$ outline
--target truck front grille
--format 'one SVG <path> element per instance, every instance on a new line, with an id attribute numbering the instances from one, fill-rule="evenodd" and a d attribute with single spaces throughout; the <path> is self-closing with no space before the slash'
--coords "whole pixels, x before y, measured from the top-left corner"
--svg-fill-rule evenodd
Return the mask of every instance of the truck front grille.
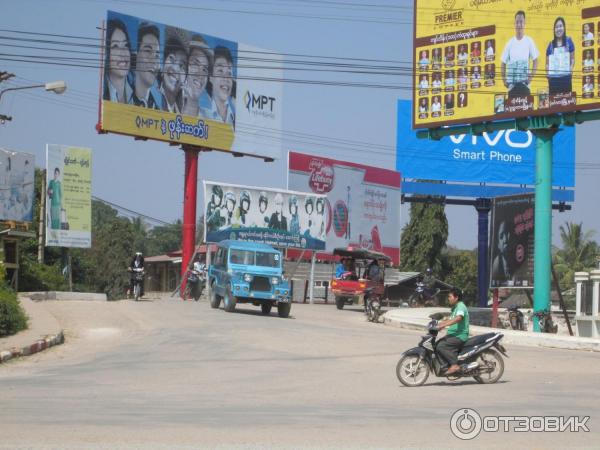
<path id="1" fill-rule="evenodd" d="M 250 289 L 253 291 L 270 291 L 271 289 L 271 285 L 269 279 L 270 278 L 259 276 L 258 277 L 254 277 L 251 283 L 250 284 Z"/>

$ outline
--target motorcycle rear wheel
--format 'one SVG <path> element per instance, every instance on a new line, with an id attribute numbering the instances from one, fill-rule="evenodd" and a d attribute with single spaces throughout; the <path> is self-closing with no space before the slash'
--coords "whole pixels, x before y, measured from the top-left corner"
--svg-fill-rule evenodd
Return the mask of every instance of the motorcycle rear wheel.
<path id="1" fill-rule="evenodd" d="M 488 368 L 492 370 L 473 377 L 478 383 L 485 384 L 492 384 L 497 382 L 503 376 L 504 366 L 503 358 L 497 350 L 490 348 L 479 355 L 476 360 L 479 364 L 481 368 Z"/>
<path id="2" fill-rule="evenodd" d="M 430 370 L 428 363 L 420 358 L 416 355 L 404 355 L 397 364 L 396 370 L 396 374 L 400 382 L 407 387 L 415 387 L 423 385 L 427 381 Z"/>

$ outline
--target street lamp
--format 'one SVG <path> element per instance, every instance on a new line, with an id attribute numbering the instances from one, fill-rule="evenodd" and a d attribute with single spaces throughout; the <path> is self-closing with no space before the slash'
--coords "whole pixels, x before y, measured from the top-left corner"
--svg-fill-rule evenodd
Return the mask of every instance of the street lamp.
<path id="1" fill-rule="evenodd" d="M 39 88 L 43 88 L 47 91 L 56 93 L 57 94 L 62 94 L 67 90 L 67 86 L 65 81 L 59 80 L 61 81 L 56 81 L 50 82 L 43 84 L 23 86 L 8 88 L 0 90 L 0 100 L 5 92 L 21 90 Z M 0 114 L 0 120 L 3 122 L 12 120 L 12 117 Z"/>

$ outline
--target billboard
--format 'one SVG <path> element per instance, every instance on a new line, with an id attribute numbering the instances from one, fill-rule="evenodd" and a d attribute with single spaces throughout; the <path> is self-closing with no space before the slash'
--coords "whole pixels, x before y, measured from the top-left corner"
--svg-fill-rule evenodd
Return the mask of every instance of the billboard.
<path id="1" fill-rule="evenodd" d="M 326 251 L 331 252 L 334 248 L 351 246 L 383 252 L 392 258 L 394 264 L 399 264 L 400 229 L 401 177 L 400 173 L 390 170 L 294 152 L 289 152 L 289 163 L 288 188 L 327 195 L 326 207 L 327 215 L 326 230 Z"/>
<path id="2" fill-rule="evenodd" d="M 323 250 L 325 246 L 325 231 L 326 223 L 325 196 L 292 191 L 234 185 L 214 182 L 204 181 L 204 197 L 205 203 L 204 220 L 205 242 L 217 242 L 228 239 L 264 243 L 275 247 L 317 250 Z"/>
<path id="3" fill-rule="evenodd" d="M 35 165 L 35 159 L 33 155 L 25 153 L 15 152 L 0 148 L 0 220 L 13 221 L 19 221 L 32 222 L 33 216 L 34 179 Z"/>
<path id="4" fill-rule="evenodd" d="M 484 133 L 480 136 L 460 135 L 445 137 L 439 140 L 418 139 L 410 126 L 411 102 L 406 100 L 398 100 L 396 159 L 396 169 L 406 178 L 447 181 L 482 183 L 497 183 L 517 185 L 535 185 L 535 159 L 536 139 L 530 131 L 503 130 L 492 133 Z M 552 186 L 575 187 L 575 127 L 564 127 L 553 137 L 553 165 Z"/>
<path id="5" fill-rule="evenodd" d="M 101 84 L 101 95 L 98 131 L 119 133 L 139 137 L 277 159 L 281 154 L 282 96 L 282 83 L 271 81 L 283 79 L 281 56 L 271 52 L 198 32 L 186 30 L 114 12 L 108 10 L 106 23 L 105 48 Z"/>
<path id="6" fill-rule="evenodd" d="M 47 165 L 46 170 L 46 246 L 91 248 L 91 149 L 85 148 L 48 144 L 46 150 Z"/>
<path id="7" fill-rule="evenodd" d="M 509 2 L 505 0 L 483 1 L 461 0 L 415 0 L 413 53 L 414 61 L 412 124 L 417 129 L 457 123 L 468 123 L 600 108 L 600 72 L 597 67 L 600 54 L 597 44 L 600 39 L 600 0 Z"/>
<path id="8" fill-rule="evenodd" d="M 492 228 L 490 246 L 490 288 L 502 287 L 509 288 L 533 288 L 534 254 L 534 194 L 522 194 L 513 196 L 498 197 L 494 199 L 492 207 Z"/>

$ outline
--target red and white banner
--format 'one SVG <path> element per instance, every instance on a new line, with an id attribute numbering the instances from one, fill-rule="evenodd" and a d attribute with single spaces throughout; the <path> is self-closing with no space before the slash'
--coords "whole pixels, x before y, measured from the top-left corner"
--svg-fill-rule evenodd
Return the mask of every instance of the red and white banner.
<path id="1" fill-rule="evenodd" d="M 327 195 L 326 206 L 326 251 L 331 252 L 334 248 L 352 246 L 383 252 L 392 258 L 394 264 L 399 264 L 401 183 L 401 176 L 399 172 L 360 164 L 293 152 L 289 152 L 288 163 L 288 189 Z"/>

